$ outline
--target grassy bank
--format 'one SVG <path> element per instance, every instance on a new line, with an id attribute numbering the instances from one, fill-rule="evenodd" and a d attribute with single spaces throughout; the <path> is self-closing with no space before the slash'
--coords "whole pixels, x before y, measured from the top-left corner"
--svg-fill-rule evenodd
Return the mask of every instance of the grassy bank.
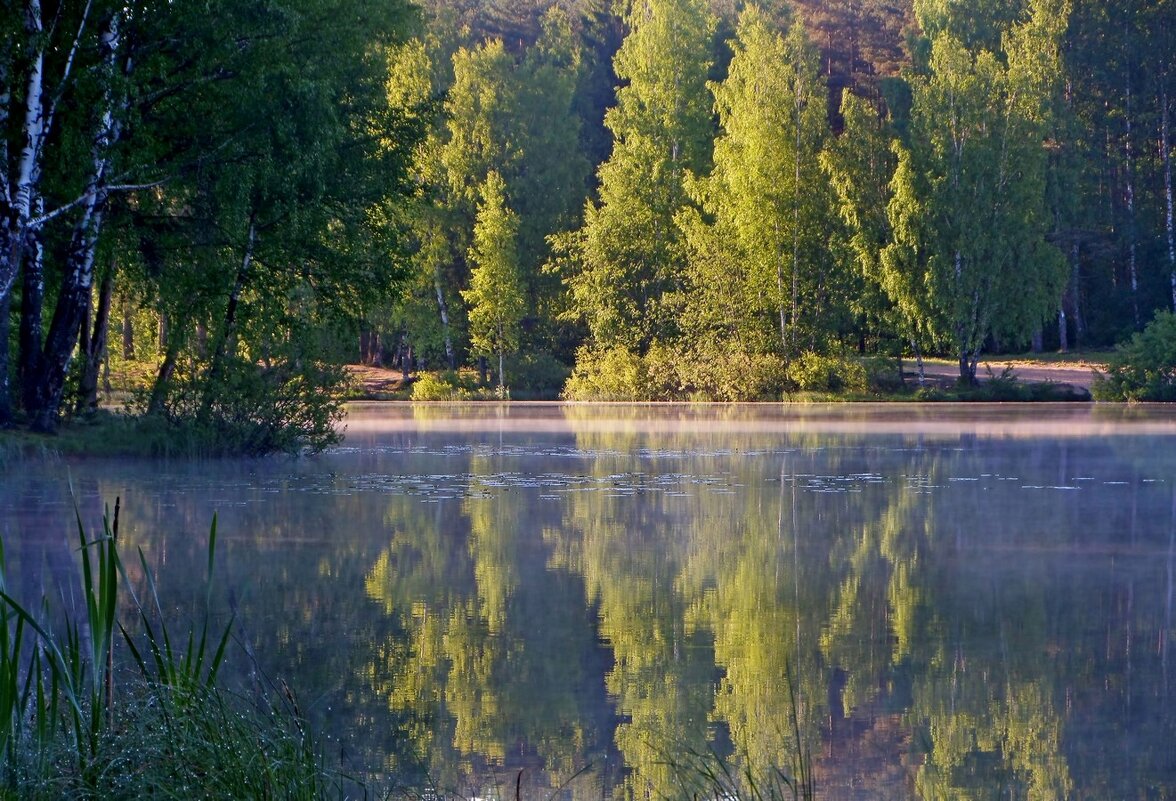
<path id="1" fill-rule="evenodd" d="M 21 427 L 0 430 L 0 462 L 26 456 L 159 457 L 198 457 L 228 455 L 236 453 L 228 443 L 208 436 L 194 426 L 175 425 L 159 419 L 102 409 L 94 413 L 64 420 L 54 434 L 43 434 Z"/>
<path id="2" fill-rule="evenodd" d="M 162 620 L 154 580 L 140 556 L 145 597 L 135 595 L 116 547 L 118 506 L 112 519 L 105 520 L 103 534 L 91 540 L 78 522 L 82 612 L 28 607 L 7 594 L 3 556 L 0 550 L 0 774 L 0 798 L 23 799 L 94 798 L 108 799 L 161 798 L 317 799 L 326 797 L 334 781 L 325 771 L 292 694 L 282 685 L 250 701 L 221 687 L 218 673 L 230 643 L 231 626 L 212 632 L 207 621 L 176 639 Z M 216 540 L 215 521 L 208 544 L 209 588 Z M 116 640 L 129 657 L 121 668 L 114 658 Z M 130 607 L 132 620 L 120 620 L 119 609 Z"/>

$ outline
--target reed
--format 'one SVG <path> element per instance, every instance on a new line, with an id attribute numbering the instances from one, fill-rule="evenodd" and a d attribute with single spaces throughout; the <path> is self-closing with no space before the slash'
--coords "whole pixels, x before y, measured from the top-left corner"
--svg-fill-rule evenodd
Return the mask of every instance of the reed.
<path id="1" fill-rule="evenodd" d="M 4 552 L 0 545 L 0 798 L 265 798 L 318 799 L 326 796 L 332 785 L 292 694 L 286 687 L 253 701 L 222 688 L 218 678 L 231 640 L 233 621 L 216 631 L 209 624 L 216 542 L 215 518 L 210 531 L 203 621 L 177 639 L 164 621 L 156 582 L 141 551 L 138 556 L 146 588 L 142 599 L 135 593 L 117 549 L 119 504 L 112 515 L 104 515 L 102 534 L 89 539 L 79 516 L 78 533 L 82 611 L 75 615 L 63 610 L 55 626 L 47 604 L 37 614 L 8 593 Z M 130 656 L 129 670 L 119 671 L 114 655 L 115 641 L 122 639 Z M 119 620 L 120 606 L 130 610 L 128 625 Z"/>

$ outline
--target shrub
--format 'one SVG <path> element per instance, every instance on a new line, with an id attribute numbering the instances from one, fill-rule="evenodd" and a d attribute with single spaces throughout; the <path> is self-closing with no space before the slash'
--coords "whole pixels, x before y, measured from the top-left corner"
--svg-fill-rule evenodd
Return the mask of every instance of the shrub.
<path id="1" fill-rule="evenodd" d="M 415 380 L 412 387 L 412 400 L 416 402 L 448 401 L 490 400 L 499 398 L 495 390 L 478 386 L 476 379 L 473 375 L 454 371 L 447 371 L 439 373 L 423 373 Z"/>
<path id="2" fill-rule="evenodd" d="M 530 398 L 553 399 L 558 397 L 572 370 L 549 353 L 530 353 L 511 357 L 506 360 L 506 369 L 507 383 L 514 398 Z"/>
<path id="3" fill-rule="evenodd" d="M 867 377 L 865 368 L 859 362 L 835 355 L 823 355 L 808 351 L 803 353 L 789 365 L 788 378 L 799 390 L 821 392 L 865 392 L 867 388 Z"/>
<path id="4" fill-rule="evenodd" d="M 1134 334 L 1129 342 L 1119 345 L 1110 361 L 1106 375 L 1097 376 L 1093 388 L 1094 399 L 1113 401 L 1176 401 L 1176 315 L 1166 311 L 1160 311 L 1142 332 Z"/>
<path id="5" fill-rule="evenodd" d="M 898 393 L 907 388 L 899 371 L 899 363 L 895 357 L 874 356 L 862 359 L 861 363 L 866 373 L 868 390 L 872 392 L 886 394 Z"/>
<path id="6" fill-rule="evenodd" d="M 682 370 L 684 377 L 683 383 L 693 398 L 724 402 L 741 402 L 779 400 L 786 385 L 786 373 L 783 360 L 774 354 L 751 352 L 734 343 L 722 343 L 707 341 L 695 345 L 691 352 L 683 357 Z"/>
<path id="7" fill-rule="evenodd" d="M 575 368 L 564 386 L 563 397 L 570 400 L 589 401 L 620 401 L 647 400 L 647 373 L 642 358 L 622 347 L 598 349 L 583 346 L 577 351 Z"/>
<path id="8" fill-rule="evenodd" d="M 463 399 L 464 390 L 458 376 L 455 372 L 450 371 L 443 373 L 425 373 L 418 376 L 412 384 L 412 401 L 447 401 Z"/>
<path id="9" fill-rule="evenodd" d="M 278 452 L 295 454 L 320 451 L 342 439 L 338 427 L 344 413 L 338 391 L 346 381 L 344 370 L 307 359 L 276 360 L 263 365 L 235 356 L 225 358 L 218 376 L 210 377 L 204 366 L 194 362 L 178 370 L 161 400 L 158 417 L 166 443 L 163 449 L 205 455 L 261 455 Z M 140 393 L 135 402 L 141 410 L 148 407 L 146 393 Z"/>

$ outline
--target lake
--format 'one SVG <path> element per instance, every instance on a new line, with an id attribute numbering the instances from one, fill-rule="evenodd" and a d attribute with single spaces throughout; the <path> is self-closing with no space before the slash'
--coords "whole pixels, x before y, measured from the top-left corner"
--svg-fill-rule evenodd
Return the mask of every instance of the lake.
<path id="1" fill-rule="evenodd" d="M 708 771 L 725 770 L 765 788 L 805 766 L 820 798 L 1176 798 L 1176 714 L 1170 649 L 1176 584 L 1176 409 L 1161 406 L 1031 405 L 648 406 L 359 404 L 351 408 L 344 445 L 315 458 L 205 461 L 26 461 L 1 464 L 0 521 L 13 593 L 68 603 L 76 569 L 72 493 L 88 527 L 121 496 L 124 559 L 139 548 L 178 620 L 201 609 L 209 526 L 215 512 L 219 534 L 212 614 L 222 623 L 235 613 L 239 634 L 232 680 L 260 692 L 284 679 L 326 737 L 328 762 L 347 771 L 449 795 L 513 798 L 518 781 L 524 798 L 684 797 Z"/>

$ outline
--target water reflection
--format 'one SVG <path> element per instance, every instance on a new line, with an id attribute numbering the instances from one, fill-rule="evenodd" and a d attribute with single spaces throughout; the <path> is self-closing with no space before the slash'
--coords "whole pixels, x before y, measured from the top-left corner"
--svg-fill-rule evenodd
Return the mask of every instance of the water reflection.
<path id="1" fill-rule="evenodd" d="M 304 704 L 332 735 L 331 758 L 347 769 L 396 776 L 408 784 L 484 794 L 497 781 L 509 797 L 520 768 L 525 797 L 616 798 L 690 795 L 687 755 L 716 753 L 741 777 L 795 772 L 810 753 L 819 796 L 830 798 L 1116 798 L 1171 795 L 1176 789 L 1169 660 L 1176 553 L 1176 414 L 1156 406 L 1124 414 L 1118 407 L 694 407 L 486 405 L 474 407 L 367 406 L 354 410 L 345 447 L 315 460 L 184 464 L 88 463 L 68 465 L 85 517 L 96 518 L 102 499 L 124 496 L 126 549 L 140 547 L 180 615 L 198 609 L 208 518 L 220 515 L 222 616 L 234 607 L 257 665 L 242 657 L 238 673 L 280 676 L 302 691 Z M 8 472 L 0 489 L 1 529 L 25 597 L 56 593 L 54 577 L 72 569 L 65 465 L 48 463 Z"/>

